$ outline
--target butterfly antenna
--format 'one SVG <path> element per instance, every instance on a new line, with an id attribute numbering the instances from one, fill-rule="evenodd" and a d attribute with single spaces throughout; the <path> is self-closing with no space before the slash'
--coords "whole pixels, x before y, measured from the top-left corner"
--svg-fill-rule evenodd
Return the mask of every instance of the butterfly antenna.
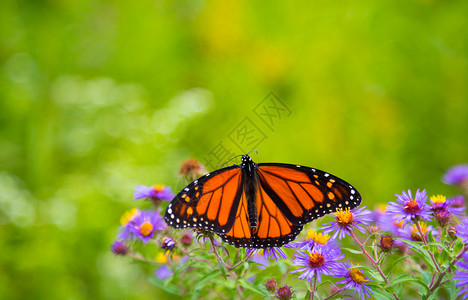
<path id="1" fill-rule="evenodd" d="M 252 150 L 248 152 L 247 155 L 251 153 L 251 152 L 255 152 L 258 156 L 258 151 L 256 150 Z"/>
<path id="2" fill-rule="evenodd" d="M 226 165 L 231 161 L 237 158 L 238 157 L 242 156 L 243 155 L 238 155 L 236 156 L 235 156 L 223 164 L 221 167 L 222 168 Z"/>

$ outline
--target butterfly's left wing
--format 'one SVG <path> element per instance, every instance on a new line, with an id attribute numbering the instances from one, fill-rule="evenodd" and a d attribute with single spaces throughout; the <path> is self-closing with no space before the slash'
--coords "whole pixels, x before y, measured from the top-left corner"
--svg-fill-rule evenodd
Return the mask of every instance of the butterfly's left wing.
<path id="1" fill-rule="evenodd" d="M 256 232 L 251 238 L 254 248 L 278 247 L 292 241 L 300 232 L 305 224 L 326 214 L 332 213 L 340 209 L 351 209 L 357 207 L 361 202 L 361 196 L 353 186 L 338 177 L 317 169 L 296 165 L 273 163 L 258 164 L 258 190 L 256 202 L 258 225 Z"/>

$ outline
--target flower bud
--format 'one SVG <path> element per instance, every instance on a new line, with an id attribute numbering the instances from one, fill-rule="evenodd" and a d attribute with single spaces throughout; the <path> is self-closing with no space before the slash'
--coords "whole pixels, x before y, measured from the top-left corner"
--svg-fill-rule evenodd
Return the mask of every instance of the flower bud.
<path id="1" fill-rule="evenodd" d="M 163 237 L 162 239 L 162 243 L 161 248 L 169 250 L 169 251 L 173 249 L 175 245 L 175 241 L 172 238 L 168 237 Z"/>
<path id="2" fill-rule="evenodd" d="M 381 237 L 379 245 L 378 245 L 382 251 L 383 252 L 389 252 L 393 247 L 395 242 L 392 236 L 390 235 L 385 235 Z"/>
<path id="3" fill-rule="evenodd" d="M 197 160 L 193 158 L 189 158 L 182 163 L 180 169 L 179 174 L 183 176 L 190 181 L 192 181 L 197 178 L 208 172 L 207 171 L 206 168 Z"/>
<path id="4" fill-rule="evenodd" d="M 273 279 L 268 279 L 265 284 L 266 289 L 270 292 L 275 292 L 277 287 L 277 280 Z"/>
<path id="5" fill-rule="evenodd" d="M 185 246 L 190 246 L 192 242 L 193 238 L 193 235 L 190 233 L 186 233 L 181 237 L 180 242 Z"/>
<path id="6" fill-rule="evenodd" d="M 289 286 L 286 285 L 280 288 L 276 291 L 276 297 L 281 300 L 287 300 L 292 299 L 293 295 L 294 292 L 291 290 Z"/>
<path id="7" fill-rule="evenodd" d="M 128 247 L 121 241 L 117 240 L 111 246 L 111 252 L 112 252 L 117 255 L 123 255 L 121 256 L 127 255 L 130 251 Z"/>

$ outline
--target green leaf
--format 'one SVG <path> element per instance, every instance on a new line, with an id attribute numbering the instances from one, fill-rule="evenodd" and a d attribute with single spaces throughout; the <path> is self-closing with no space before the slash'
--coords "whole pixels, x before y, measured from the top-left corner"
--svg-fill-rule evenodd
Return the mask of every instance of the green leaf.
<path id="1" fill-rule="evenodd" d="M 381 290 L 377 286 L 369 284 L 373 293 L 371 294 L 378 300 L 394 300 L 394 299 L 393 295 L 390 294 Z"/>
<path id="2" fill-rule="evenodd" d="M 210 280 L 220 275 L 221 273 L 222 272 L 218 269 L 215 270 L 207 274 L 200 279 L 195 285 L 193 289 L 195 291 L 200 290 L 204 287 L 205 283 L 209 283 L 212 284 Z"/>
<path id="3" fill-rule="evenodd" d="M 454 245 L 453 248 L 453 252 L 454 256 L 459 254 L 463 247 L 464 247 L 464 243 L 459 240 L 457 240 Z"/>
<path id="4" fill-rule="evenodd" d="M 244 279 L 239 279 L 238 282 L 240 286 L 244 287 L 244 288 L 252 291 L 262 295 L 264 296 L 268 296 L 269 294 L 269 293 L 261 289 L 260 289 L 252 284 L 248 281 Z"/>
<path id="5" fill-rule="evenodd" d="M 411 257 L 408 255 L 401 257 L 396 260 L 393 263 L 392 261 L 392 265 L 389 271 L 388 270 L 388 275 L 389 277 L 392 273 L 394 269 L 398 264 L 401 261 L 405 259 Z"/>
<path id="6" fill-rule="evenodd" d="M 349 248 L 341 248 L 341 249 L 349 252 L 355 254 L 361 254 L 364 253 L 360 250 L 357 250 Z"/>
<path id="7" fill-rule="evenodd" d="M 399 284 L 399 283 L 413 279 L 414 277 L 410 275 L 404 274 L 392 279 L 386 286 L 387 287 L 388 287 Z"/>
<path id="8" fill-rule="evenodd" d="M 386 287 L 388 287 L 396 285 L 400 283 L 407 282 L 414 282 L 420 285 L 427 290 L 425 291 L 428 292 L 429 292 L 429 288 L 426 283 L 425 284 L 422 280 L 418 279 L 411 275 L 403 274 L 405 275 L 401 275 L 391 280 Z"/>
<path id="9" fill-rule="evenodd" d="M 428 239 L 429 243 L 435 242 L 435 240 L 432 234 L 432 231 L 428 231 Z"/>
<path id="10" fill-rule="evenodd" d="M 431 268 L 433 270 L 437 269 L 436 268 L 432 259 L 426 250 L 423 249 L 424 245 L 422 245 L 422 244 L 404 239 L 399 238 L 396 240 L 400 240 L 407 244 L 411 246 L 416 255 L 420 257 L 423 260 L 427 267 Z"/>
<path id="11" fill-rule="evenodd" d="M 181 296 L 180 290 L 177 286 L 173 285 L 167 284 L 163 281 L 158 278 L 152 276 L 148 278 L 148 281 L 158 287 L 169 293 L 174 295 Z"/>

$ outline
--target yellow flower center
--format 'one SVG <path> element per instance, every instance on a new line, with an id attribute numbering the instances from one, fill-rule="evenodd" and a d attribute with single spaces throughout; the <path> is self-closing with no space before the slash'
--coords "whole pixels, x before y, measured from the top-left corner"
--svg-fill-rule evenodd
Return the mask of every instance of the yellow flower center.
<path id="1" fill-rule="evenodd" d="M 365 279 L 364 275 L 363 275 L 362 271 L 356 268 L 354 268 L 349 270 L 349 274 L 353 280 L 354 281 L 358 283 L 362 283 L 367 281 L 370 279 Z"/>
<path id="2" fill-rule="evenodd" d="M 337 218 L 337 222 L 342 226 L 351 225 L 354 219 L 353 213 L 348 209 L 344 210 L 338 210 L 335 214 L 335 215 Z"/>
<path id="3" fill-rule="evenodd" d="M 140 226 L 140 232 L 144 237 L 148 236 L 152 233 L 153 229 L 153 225 L 147 221 Z"/>
<path id="4" fill-rule="evenodd" d="M 416 241 L 422 241 L 422 238 L 416 225 L 413 224 L 413 228 L 411 232 L 411 238 Z M 425 234 L 429 231 L 427 231 L 427 224 L 422 222 L 420 224 L 421 231 L 423 235 L 427 235 Z"/>
<path id="5" fill-rule="evenodd" d="M 122 226 L 124 226 L 134 219 L 134 218 L 137 214 L 139 212 L 137 208 L 132 208 L 132 209 L 125 212 L 120 219 L 120 222 Z"/>
<path id="6" fill-rule="evenodd" d="M 164 185 L 156 184 L 158 185 L 153 185 L 153 189 L 157 192 L 162 192 L 164 188 Z"/>
<path id="7" fill-rule="evenodd" d="M 438 204 L 442 204 L 446 202 L 446 197 L 442 195 L 438 194 L 440 195 L 435 195 L 431 197 L 430 196 L 430 201 L 431 199 L 433 203 Z"/>
<path id="8" fill-rule="evenodd" d="M 309 254 L 309 266 L 312 268 L 318 268 L 324 265 L 325 263 L 325 259 L 323 255 L 315 252 Z"/>
<path id="9" fill-rule="evenodd" d="M 330 237 L 328 234 L 323 235 L 322 233 L 317 233 L 313 230 L 308 229 L 310 230 L 307 231 L 308 239 L 311 240 L 312 240 L 319 244 L 324 245 L 325 245 Z"/>
<path id="10" fill-rule="evenodd" d="M 156 257 L 156 261 L 159 263 L 166 263 L 168 260 L 167 256 L 164 254 L 160 252 L 161 253 L 158 253 Z"/>
<path id="11" fill-rule="evenodd" d="M 382 204 L 379 204 L 377 207 L 377 211 L 383 213 L 387 212 L 386 211 L 386 205 Z"/>

